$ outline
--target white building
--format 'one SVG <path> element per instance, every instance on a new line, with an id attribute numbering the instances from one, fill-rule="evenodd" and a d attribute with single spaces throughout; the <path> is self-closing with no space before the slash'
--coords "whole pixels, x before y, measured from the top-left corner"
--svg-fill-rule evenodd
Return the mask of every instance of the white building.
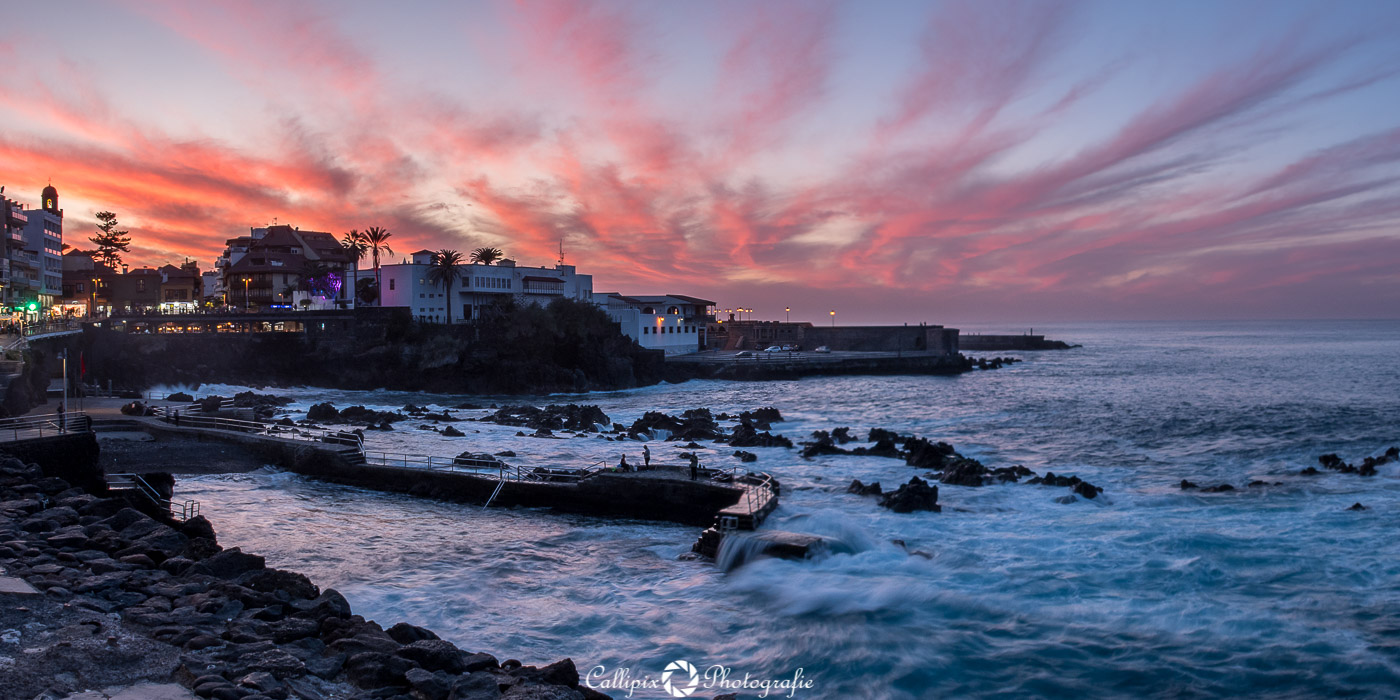
<path id="1" fill-rule="evenodd" d="M 201 294 L 203 299 L 217 298 L 222 299 L 225 291 L 222 278 L 219 271 L 213 270 L 202 272 L 201 279 L 201 283 L 202 289 Z"/>
<path id="2" fill-rule="evenodd" d="M 623 334 L 635 339 L 643 348 L 661 350 L 668 354 L 694 353 L 703 348 L 707 317 L 714 301 L 681 295 L 643 296 L 626 296 L 615 293 L 598 293 L 592 298 L 620 327 Z"/>
<path id="3" fill-rule="evenodd" d="M 513 260 L 505 259 L 494 265 L 472 264 L 459 264 L 460 278 L 453 281 L 450 292 L 442 285 L 428 282 L 427 273 L 434 255 L 434 251 L 422 250 L 411 254 L 409 260 L 399 264 L 382 264 L 379 269 L 381 306 L 409 308 L 415 319 L 432 322 L 465 322 L 476 318 L 496 300 L 509 296 L 522 303 L 546 304 L 559 297 L 585 301 L 593 300 L 592 275 L 577 274 L 574 266 L 560 264 L 551 268 L 518 266 Z"/>
<path id="4" fill-rule="evenodd" d="M 46 310 L 61 296 L 63 283 L 62 254 L 63 211 L 58 208 L 57 190 L 50 184 L 42 191 L 42 205 L 40 209 L 30 209 L 25 212 L 28 218 L 23 234 L 23 249 L 33 269 L 32 281 L 37 283 L 33 290 L 37 297 L 39 308 Z"/>

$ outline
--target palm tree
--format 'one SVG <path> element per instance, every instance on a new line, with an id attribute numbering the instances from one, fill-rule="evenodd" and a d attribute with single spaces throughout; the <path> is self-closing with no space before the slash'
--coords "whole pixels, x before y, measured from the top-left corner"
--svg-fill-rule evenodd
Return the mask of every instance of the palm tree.
<path id="1" fill-rule="evenodd" d="M 369 228 L 361 234 L 363 242 L 371 253 L 377 288 L 380 283 L 380 251 L 392 256 L 393 252 L 387 242 L 392 235 L 388 230 L 375 226 Z"/>
<path id="2" fill-rule="evenodd" d="M 492 247 L 483 247 L 474 250 L 470 256 L 470 263 L 489 265 L 503 258 L 504 254 L 500 249 Z"/>
<path id="3" fill-rule="evenodd" d="M 453 284 L 461 279 L 461 271 L 457 266 L 463 263 L 462 255 L 456 250 L 443 249 L 434 253 L 432 260 L 425 274 L 425 280 L 431 284 L 444 286 L 446 292 L 445 296 L 447 300 L 447 323 L 452 323 L 452 314 L 453 300 L 451 292 Z"/>
<path id="4" fill-rule="evenodd" d="M 358 288 L 358 265 L 368 251 L 368 247 L 364 240 L 364 235 L 355 228 L 346 233 L 340 243 L 353 263 L 352 272 L 351 299 L 355 298 L 355 292 Z"/>

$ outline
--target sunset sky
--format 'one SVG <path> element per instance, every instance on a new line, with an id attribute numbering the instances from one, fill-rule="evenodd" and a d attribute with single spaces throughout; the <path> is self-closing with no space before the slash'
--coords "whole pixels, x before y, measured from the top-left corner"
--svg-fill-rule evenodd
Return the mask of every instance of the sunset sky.
<path id="1" fill-rule="evenodd" d="M 65 241 L 85 248 L 98 210 L 114 210 L 134 237 L 131 263 L 161 264 L 188 256 L 209 267 L 227 239 L 274 221 L 337 234 L 378 224 L 392 230 L 394 251 L 497 246 L 522 264 L 553 265 L 559 249 L 604 292 L 690 294 L 757 309 L 756 317 L 825 321 L 831 308 L 842 322 L 1009 323 L 1107 319 L 1396 317 L 1400 311 L 1400 2 L 1145 2 L 641 2 L 133 2 L 5 2 L 0 43 L 0 179 L 7 196 L 37 207 L 40 189 L 52 179 L 66 212 Z"/>

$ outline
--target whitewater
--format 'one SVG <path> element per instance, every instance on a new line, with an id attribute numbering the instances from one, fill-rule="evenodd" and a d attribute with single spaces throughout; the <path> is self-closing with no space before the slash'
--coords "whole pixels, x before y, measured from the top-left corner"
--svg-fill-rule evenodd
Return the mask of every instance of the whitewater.
<path id="1" fill-rule="evenodd" d="M 834 455 L 803 461 L 796 450 L 745 447 L 783 484 L 782 504 L 763 528 L 825 535 L 838 545 L 814 560 L 755 560 L 727 573 L 711 563 L 681 560 L 699 534 L 695 527 L 445 503 L 322 483 L 278 471 L 180 478 L 176 497 L 199 499 L 225 547 L 236 545 L 343 593 L 366 618 L 423 625 L 461 646 L 531 663 L 572 657 L 580 668 L 656 676 L 674 660 L 775 680 L 800 675 L 813 684 L 796 697 L 889 698 L 1020 696 L 1159 697 L 1389 695 L 1400 685 L 1400 465 L 1388 464 L 1374 478 L 1347 474 L 1297 475 L 1326 452 L 1355 463 L 1400 441 L 1400 321 L 1375 322 L 1123 323 L 1036 327 L 1083 348 L 1019 355 L 1023 364 L 953 377 L 844 377 L 753 383 L 698 381 L 626 391 L 528 398 L 262 388 L 293 399 L 292 416 L 321 401 L 396 411 L 409 402 L 476 418 L 490 411 L 453 409 L 457 404 L 590 403 L 625 425 L 647 412 L 706 407 L 717 413 L 776 406 L 786 419 L 772 429 L 797 441 L 840 426 L 862 437 L 872 426 L 944 441 L 991 467 L 1015 465 L 1080 477 L 1106 489 L 1098 499 L 1058 503 L 1070 490 L 1022 484 L 940 488 L 941 513 L 895 514 L 844 490 L 853 478 L 892 488 L 923 472 L 891 459 Z M 586 466 L 599 460 L 641 462 L 642 444 L 583 437 L 556 439 L 517 436 L 518 428 L 473 422 L 454 423 L 467 437 L 443 437 L 410 420 L 367 436 L 367 449 L 437 455 L 513 450 L 513 465 Z M 739 466 L 731 447 L 707 444 L 699 453 L 706 465 Z M 680 463 L 681 442 L 652 441 L 653 460 Z M 1235 491 L 1210 494 L 1179 489 L 1182 478 L 1206 486 L 1229 482 Z M 199 395 L 246 390 L 246 386 L 201 386 Z M 659 689 L 641 689 L 633 697 L 671 697 Z"/>

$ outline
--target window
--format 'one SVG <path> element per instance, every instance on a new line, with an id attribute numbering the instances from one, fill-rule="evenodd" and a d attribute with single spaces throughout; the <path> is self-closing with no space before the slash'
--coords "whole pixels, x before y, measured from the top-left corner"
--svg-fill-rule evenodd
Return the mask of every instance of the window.
<path id="1" fill-rule="evenodd" d="M 76 292 L 80 294 L 85 292 L 85 283 L 79 282 L 76 286 Z"/>
<path id="2" fill-rule="evenodd" d="M 396 279 L 392 278 L 390 279 L 389 290 L 391 291 L 395 290 L 395 285 Z"/>
<path id="3" fill-rule="evenodd" d="M 680 312 L 678 307 L 672 306 L 668 308 L 667 314 L 672 315 L 679 315 Z"/>
<path id="4" fill-rule="evenodd" d="M 136 292 L 146 292 L 146 280 L 142 279 L 138 279 L 136 282 Z"/>

